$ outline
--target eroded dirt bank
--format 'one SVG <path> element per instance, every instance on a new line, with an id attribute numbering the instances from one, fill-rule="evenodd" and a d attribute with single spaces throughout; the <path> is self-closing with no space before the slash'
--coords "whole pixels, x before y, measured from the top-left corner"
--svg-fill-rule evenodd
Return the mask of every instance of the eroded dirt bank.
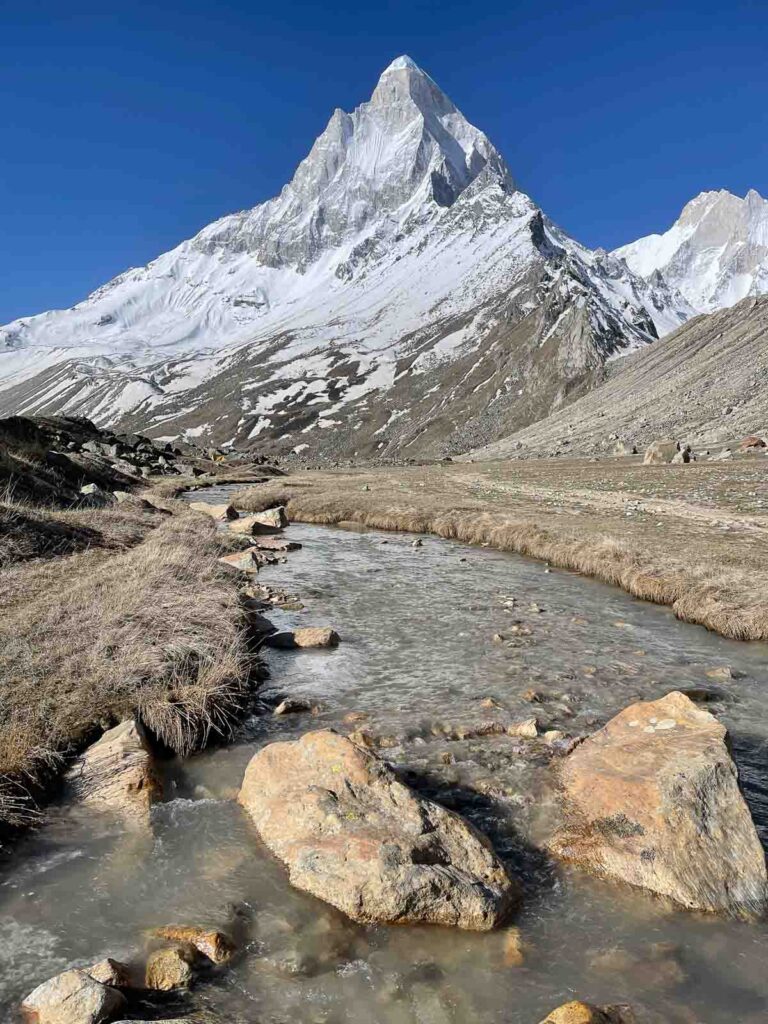
<path id="1" fill-rule="evenodd" d="M 620 587 L 636 597 L 672 607 L 679 619 L 706 627 L 731 639 L 768 639 L 768 459 L 746 458 L 733 463 L 644 466 L 637 457 L 593 462 L 577 459 L 352 469 L 307 472 L 236 493 L 237 506 L 255 510 L 285 501 L 291 520 L 319 524 L 353 522 L 380 529 L 420 532 L 527 555 Z"/>

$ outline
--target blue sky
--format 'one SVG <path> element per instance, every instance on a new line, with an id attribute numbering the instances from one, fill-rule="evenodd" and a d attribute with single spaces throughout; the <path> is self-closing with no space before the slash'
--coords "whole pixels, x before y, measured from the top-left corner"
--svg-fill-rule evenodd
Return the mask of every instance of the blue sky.
<path id="1" fill-rule="evenodd" d="M 768 5 L 763 3 L 511 2 L 397 1 L 370 6 L 354 3 L 168 2 L 0 2 L 0 225 L 0 322 L 50 308 L 69 306 L 126 267 L 144 264 L 220 215 L 254 205 L 279 191 L 337 105 L 348 110 L 368 98 L 380 72 L 396 55 L 407 53 L 431 74 L 471 121 L 483 129 L 506 157 L 517 180 L 563 228 L 589 245 L 611 247 L 669 225 L 686 201 L 704 188 L 768 191 Z"/>

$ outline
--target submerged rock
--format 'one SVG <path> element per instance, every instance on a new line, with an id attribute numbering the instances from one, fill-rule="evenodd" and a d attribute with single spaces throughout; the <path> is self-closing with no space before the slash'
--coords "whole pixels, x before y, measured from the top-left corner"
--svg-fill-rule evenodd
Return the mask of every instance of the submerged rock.
<path id="1" fill-rule="evenodd" d="M 124 998 L 118 991 L 95 980 L 86 972 L 74 969 L 64 972 L 41 984 L 23 1000 L 22 1009 L 28 1020 L 37 1024 L 102 1024 L 113 1019 L 125 1004 Z"/>
<path id="2" fill-rule="evenodd" d="M 255 823 L 264 842 L 288 867 L 290 883 L 336 906 L 354 920 L 363 922 L 432 923 L 485 931 L 503 922 L 519 893 L 485 838 L 456 814 L 414 793 L 381 759 L 334 732 L 326 730 L 306 734 L 298 741 L 271 744 L 255 755 L 248 766 L 238 799 Z"/>
<path id="3" fill-rule="evenodd" d="M 561 772 L 568 821 L 550 843 L 554 853 L 598 875 L 633 885 L 669 898 L 690 909 L 752 915 L 766 909 L 767 886 L 765 857 L 748 809 L 739 789 L 737 771 L 728 751 L 726 727 L 679 692 L 673 692 L 657 701 L 633 704 L 582 744 L 565 760 Z"/>
<path id="4" fill-rule="evenodd" d="M 130 718 L 109 730 L 79 758 L 67 773 L 65 780 L 77 799 L 84 803 L 121 814 L 132 822 L 147 823 L 151 806 L 162 794 L 162 788 L 155 772 L 153 758 L 143 728 L 136 719 Z"/>

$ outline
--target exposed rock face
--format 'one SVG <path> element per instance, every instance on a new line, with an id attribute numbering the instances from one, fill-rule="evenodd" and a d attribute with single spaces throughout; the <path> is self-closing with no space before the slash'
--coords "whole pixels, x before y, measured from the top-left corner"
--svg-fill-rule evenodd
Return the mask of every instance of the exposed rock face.
<path id="1" fill-rule="evenodd" d="M 68 970 L 43 983 L 23 1000 L 22 1009 L 28 1019 L 36 1024 L 102 1024 L 113 1019 L 124 1005 L 124 997 L 116 990 L 100 983 L 81 970 Z"/>
<path id="2" fill-rule="evenodd" d="M 399 781 L 389 766 L 345 737 L 325 730 L 306 734 L 297 742 L 273 743 L 256 754 L 248 766 L 239 797 L 267 846 L 286 864 L 292 884 L 336 906 L 356 921 L 367 922 L 443 924 L 485 931 L 503 922 L 519 893 L 485 838 L 457 815 L 421 797 Z"/>
<path id="3" fill-rule="evenodd" d="M 628 1006 L 607 1006 L 599 1007 L 579 1001 L 571 1001 L 553 1010 L 541 1024 L 636 1024 L 636 1017 Z"/>
<path id="4" fill-rule="evenodd" d="M 203 955 L 214 963 L 219 964 L 227 963 L 232 957 L 235 951 L 235 946 L 228 937 L 218 930 L 201 928 L 196 926 L 168 925 L 153 930 L 152 934 L 160 938 L 187 944 L 194 947 Z"/>
<path id="5" fill-rule="evenodd" d="M 736 768 L 728 752 L 726 728 L 678 691 L 657 700 L 631 705 L 578 747 L 564 762 L 561 776 L 569 819 L 550 844 L 556 854 L 598 875 L 637 886 L 669 898 L 690 909 L 759 915 L 766 906 L 766 867 L 764 854 L 748 809 L 738 785 Z"/>
<path id="6" fill-rule="evenodd" d="M 76 797 L 83 802 L 125 816 L 127 820 L 136 823 L 147 823 L 151 805 L 161 796 L 162 790 L 154 769 L 152 756 L 143 729 L 135 719 L 128 719 L 107 732 L 80 757 L 66 775 L 66 780 Z"/>

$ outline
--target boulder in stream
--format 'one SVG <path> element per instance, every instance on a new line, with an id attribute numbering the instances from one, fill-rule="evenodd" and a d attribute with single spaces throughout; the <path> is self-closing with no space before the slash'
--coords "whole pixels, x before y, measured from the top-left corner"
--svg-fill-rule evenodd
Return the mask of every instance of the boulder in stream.
<path id="1" fill-rule="evenodd" d="M 739 787 L 737 770 L 729 754 L 726 729 L 717 719 L 677 691 L 658 700 L 631 705 L 573 751 L 562 764 L 561 776 L 567 819 L 550 844 L 554 853 L 598 875 L 645 889 L 691 909 L 750 916 L 762 914 L 766 906 L 767 888 L 765 855 Z"/>
<path id="2" fill-rule="evenodd" d="M 152 930 L 151 934 L 156 937 L 193 946 L 200 953 L 215 964 L 224 964 L 229 962 L 234 954 L 236 945 L 223 933 L 215 929 L 208 929 L 196 926 L 174 925 L 167 925 Z"/>
<path id="3" fill-rule="evenodd" d="M 113 1019 L 124 1006 L 124 997 L 115 989 L 96 981 L 85 971 L 74 969 L 64 972 L 39 985 L 23 1001 L 22 1010 L 28 1020 L 34 1024 L 102 1024 Z"/>
<path id="4" fill-rule="evenodd" d="M 197 951 L 192 945 L 180 943 L 175 945 L 156 950 L 150 954 L 146 964 L 145 983 L 148 989 L 167 991 L 189 988 L 194 979 L 194 967 L 199 955 Z"/>
<path id="5" fill-rule="evenodd" d="M 236 509 L 230 504 L 214 504 L 201 501 L 196 502 L 191 502 L 189 506 L 192 510 L 203 513 L 212 517 L 217 521 L 221 522 L 237 520 L 239 515 Z"/>
<path id="6" fill-rule="evenodd" d="M 155 772 L 153 758 L 142 726 L 136 719 L 130 718 L 106 732 L 78 758 L 66 776 L 66 782 L 76 799 L 101 809 L 120 814 L 131 822 L 143 824 L 148 823 L 150 807 L 163 793 Z"/>
<path id="7" fill-rule="evenodd" d="M 422 797 L 400 781 L 387 763 L 332 730 L 310 732 L 294 742 L 272 743 L 254 756 L 247 768 L 238 800 L 250 815 L 267 847 L 287 865 L 291 883 L 340 909 L 357 922 L 432 923 L 486 931 L 503 922 L 520 894 L 486 839 L 458 815 Z"/>
<path id="8" fill-rule="evenodd" d="M 251 522 L 251 532 L 258 533 L 265 531 L 272 531 L 281 530 L 290 524 L 283 506 L 278 506 L 273 508 L 267 509 L 253 514 L 248 517 Z"/>
<path id="9" fill-rule="evenodd" d="M 551 1012 L 540 1024 L 636 1024 L 636 1017 L 630 1007 L 622 1005 L 600 1007 L 575 1000 L 562 1005 Z"/>

